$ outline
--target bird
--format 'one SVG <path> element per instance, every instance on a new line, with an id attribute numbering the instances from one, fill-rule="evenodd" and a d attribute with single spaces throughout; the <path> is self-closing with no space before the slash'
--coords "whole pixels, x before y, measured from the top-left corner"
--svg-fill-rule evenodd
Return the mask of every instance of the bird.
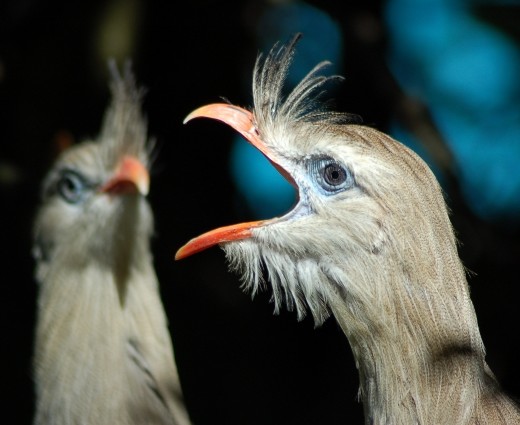
<path id="1" fill-rule="evenodd" d="M 154 142 L 147 134 L 147 122 L 142 110 L 143 89 L 137 86 L 131 63 L 126 63 L 121 73 L 114 61 L 108 61 L 111 78 L 111 101 L 105 113 L 101 130 L 97 139 L 87 139 L 62 151 L 43 181 L 40 204 L 35 215 L 33 253 L 35 260 L 35 277 L 38 284 L 37 313 L 33 359 L 35 398 L 34 424 L 159 425 L 187 425 L 191 423 L 182 392 L 165 311 L 160 296 L 158 279 L 154 269 L 150 243 L 154 230 L 153 212 L 146 198 L 150 183 L 150 169 L 154 152 Z"/>
<path id="2" fill-rule="evenodd" d="M 366 424 L 520 424 L 520 408 L 516 401 L 504 391 L 486 362 L 484 346 L 470 294 L 465 268 L 458 254 L 457 241 L 442 188 L 431 170 L 417 154 L 385 133 L 364 124 L 358 115 L 334 111 L 322 98 L 328 85 L 342 77 L 322 75 L 328 61 L 319 62 L 288 94 L 282 91 L 301 33 L 285 43 L 276 42 L 268 54 L 258 54 L 253 73 L 253 108 L 246 108 L 229 103 L 215 103 L 196 108 L 183 122 L 202 117 L 218 120 L 232 127 L 265 156 L 297 190 L 297 201 L 290 211 L 278 217 L 230 225 L 212 230 L 190 240 L 177 251 L 175 258 L 180 260 L 216 245 L 223 249 L 231 270 L 239 274 L 245 289 L 255 294 L 270 283 L 275 312 L 284 307 L 295 311 L 299 319 L 311 313 L 317 327 L 332 314 L 347 338 L 358 370 L 359 392 Z"/>

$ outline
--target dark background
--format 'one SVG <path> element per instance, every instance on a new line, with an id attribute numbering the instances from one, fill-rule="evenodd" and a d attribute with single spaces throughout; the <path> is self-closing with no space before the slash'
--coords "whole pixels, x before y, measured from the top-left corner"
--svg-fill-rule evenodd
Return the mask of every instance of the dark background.
<path id="1" fill-rule="evenodd" d="M 242 85 L 244 72 L 250 74 L 258 49 L 251 29 L 262 2 L 206 1 L 180 2 L 129 1 L 137 11 L 131 48 L 121 52 L 131 51 L 138 80 L 149 89 L 144 104 L 151 133 L 157 138 L 159 153 L 152 176 L 150 200 L 156 216 L 157 233 L 153 247 L 187 405 L 195 424 L 362 424 L 362 407 L 356 400 L 358 378 L 347 340 L 332 319 L 316 330 L 310 318 L 298 323 L 293 312 L 274 316 L 267 292 L 252 299 L 241 291 L 237 277 L 228 273 L 222 252 L 216 248 L 177 263 L 172 260 L 176 250 L 189 239 L 211 228 L 249 219 L 226 170 L 232 130 L 205 120 L 184 127 L 181 120 L 195 107 L 218 100 L 221 95 L 240 105 L 249 105 L 248 89 Z M 56 144 L 65 139 L 96 135 L 109 98 L 105 60 L 96 41 L 107 15 L 119 2 L 40 0 L 8 1 L 0 3 L 0 263 L 2 268 L 0 305 L 2 413 L 1 423 L 29 424 L 34 410 L 31 359 L 37 288 L 32 276 L 34 264 L 31 255 L 31 225 L 38 202 L 39 184 L 56 153 Z M 456 179 L 447 186 L 447 197 L 461 244 L 461 256 L 466 266 L 476 273 L 469 279 L 490 366 L 506 389 L 520 397 L 520 345 L 518 299 L 520 241 L 517 221 L 483 221 L 473 215 L 459 196 Z M 337 109 L 361 114 L 366 122 L 384 131 L 391 117 L 402 113 L 402 96 L 385 69 L 385 29 L 370 43 L 355 32 L 357 18 L 369 16 L 380 23 L 381 2 L 363 2 L 363 6 L 339 7 L 335 1 L 311 2 L 341 20 L 346 44 L 351 52 L 345 66 L 349 74 L 337 95 Z M 480 16 L 518 39 L 519 15 L 517 7 L 488 6 L 478 9 Z"/>

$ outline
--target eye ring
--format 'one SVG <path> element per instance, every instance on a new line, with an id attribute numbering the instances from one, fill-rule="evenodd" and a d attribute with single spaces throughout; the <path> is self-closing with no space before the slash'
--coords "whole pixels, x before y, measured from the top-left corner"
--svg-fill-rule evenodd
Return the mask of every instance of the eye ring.
<path id="1" fill-rule="evenodd" d="M 75 172 L 70 170 L 64 170 L 61 174 L 56 184 L 57 191 L 61 198 L 65 200 L 68 203 L 72 204 L 76 204 L 80 202 L 84 199 L 85 193 L 88 188 L 85 180 L 82 176 Z"/>
<path id="2" fill-rule="evenodd" d="M 348 189 L 352 187 L 354 183 L 354 177 L 348 168 L 333 158 L 327 156 L 310 158 L 308 168 L 312 178 L 317 184 L 321 191 L 328 195 L 331 195 Z"/>

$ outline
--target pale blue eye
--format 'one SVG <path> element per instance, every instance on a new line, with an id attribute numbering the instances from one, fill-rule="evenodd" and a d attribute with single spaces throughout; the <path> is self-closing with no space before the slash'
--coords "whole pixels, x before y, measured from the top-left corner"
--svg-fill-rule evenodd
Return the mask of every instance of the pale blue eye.
<path id="1" fill-rule="evenodd" d="M 76 172 L 68 170 L 64 170 L 57 182 L 57 191 L 60 196 L 67 202 L 73 204 L 78 203 L 83 200 L 85 193 L 88 188 L 84 178 Z"/>

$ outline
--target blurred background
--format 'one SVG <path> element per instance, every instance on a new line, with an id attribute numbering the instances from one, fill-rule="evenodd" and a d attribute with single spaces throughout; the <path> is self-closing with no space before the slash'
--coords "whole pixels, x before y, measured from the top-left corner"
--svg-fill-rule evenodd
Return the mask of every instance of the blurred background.
<path id="1" fill-rule="evenodd" d="M 519 267 L 520 259 L 520 6 L 518 1 L 402 0 L 352 2 L 322 1 L 199 1 L 183 2 L 149 1 L 5 0 L 0 3 L 0 219 L 1 308 L 2 415 L 18 424 L 31 424 L 33 408 L 31 357 L 37 292 L 31 254 L 31 225 L 39 200 L 39 184 L 62 145 L 97 135 L 109 99 L 107 58 L 132 59 L 139 83 L 148 89 L 144 104 L 151 135 L 156 138 L 158 155 L 152 174 L 150 201 L 155 212 L 157 232 L 152 245 L 188 409 L 195 424 L 362 424 L 362 406 L 357 401 L 358 376 L 347 341 L 333 319 L 316 329 L 310 317 L 298 323 L 292 311 L 275 316 L 268 291 L 252 299 L 241 291 L 239 279 L 227 271 L 223 253 L 217 247 L 177 263 L 173 261 L 174 252 L 191 237 L 218 226 L 285 213 L 295 199 L 291 188 L 228 127 L 209 120 L 197 120 L 183 127 L 182 120 L 193 108 L 225 98 L 238 105 L 250 105 L 251 73 L 257 53 L 267 51 L 275 41 L 287 41 L 297 30 L 303 34 L 287 86 L 293 86 L 317 61 L 331 60 L 329 71 L 347 77 L 328 92 L 336 109 L 361 115 L 366 124 L 387 132 L 415 149 L 431 166 L 444 188 L 460 244 L 460 255 L 471 274 L 469 282 L 491 368 L 513 397 L 520 397 Z"/>

